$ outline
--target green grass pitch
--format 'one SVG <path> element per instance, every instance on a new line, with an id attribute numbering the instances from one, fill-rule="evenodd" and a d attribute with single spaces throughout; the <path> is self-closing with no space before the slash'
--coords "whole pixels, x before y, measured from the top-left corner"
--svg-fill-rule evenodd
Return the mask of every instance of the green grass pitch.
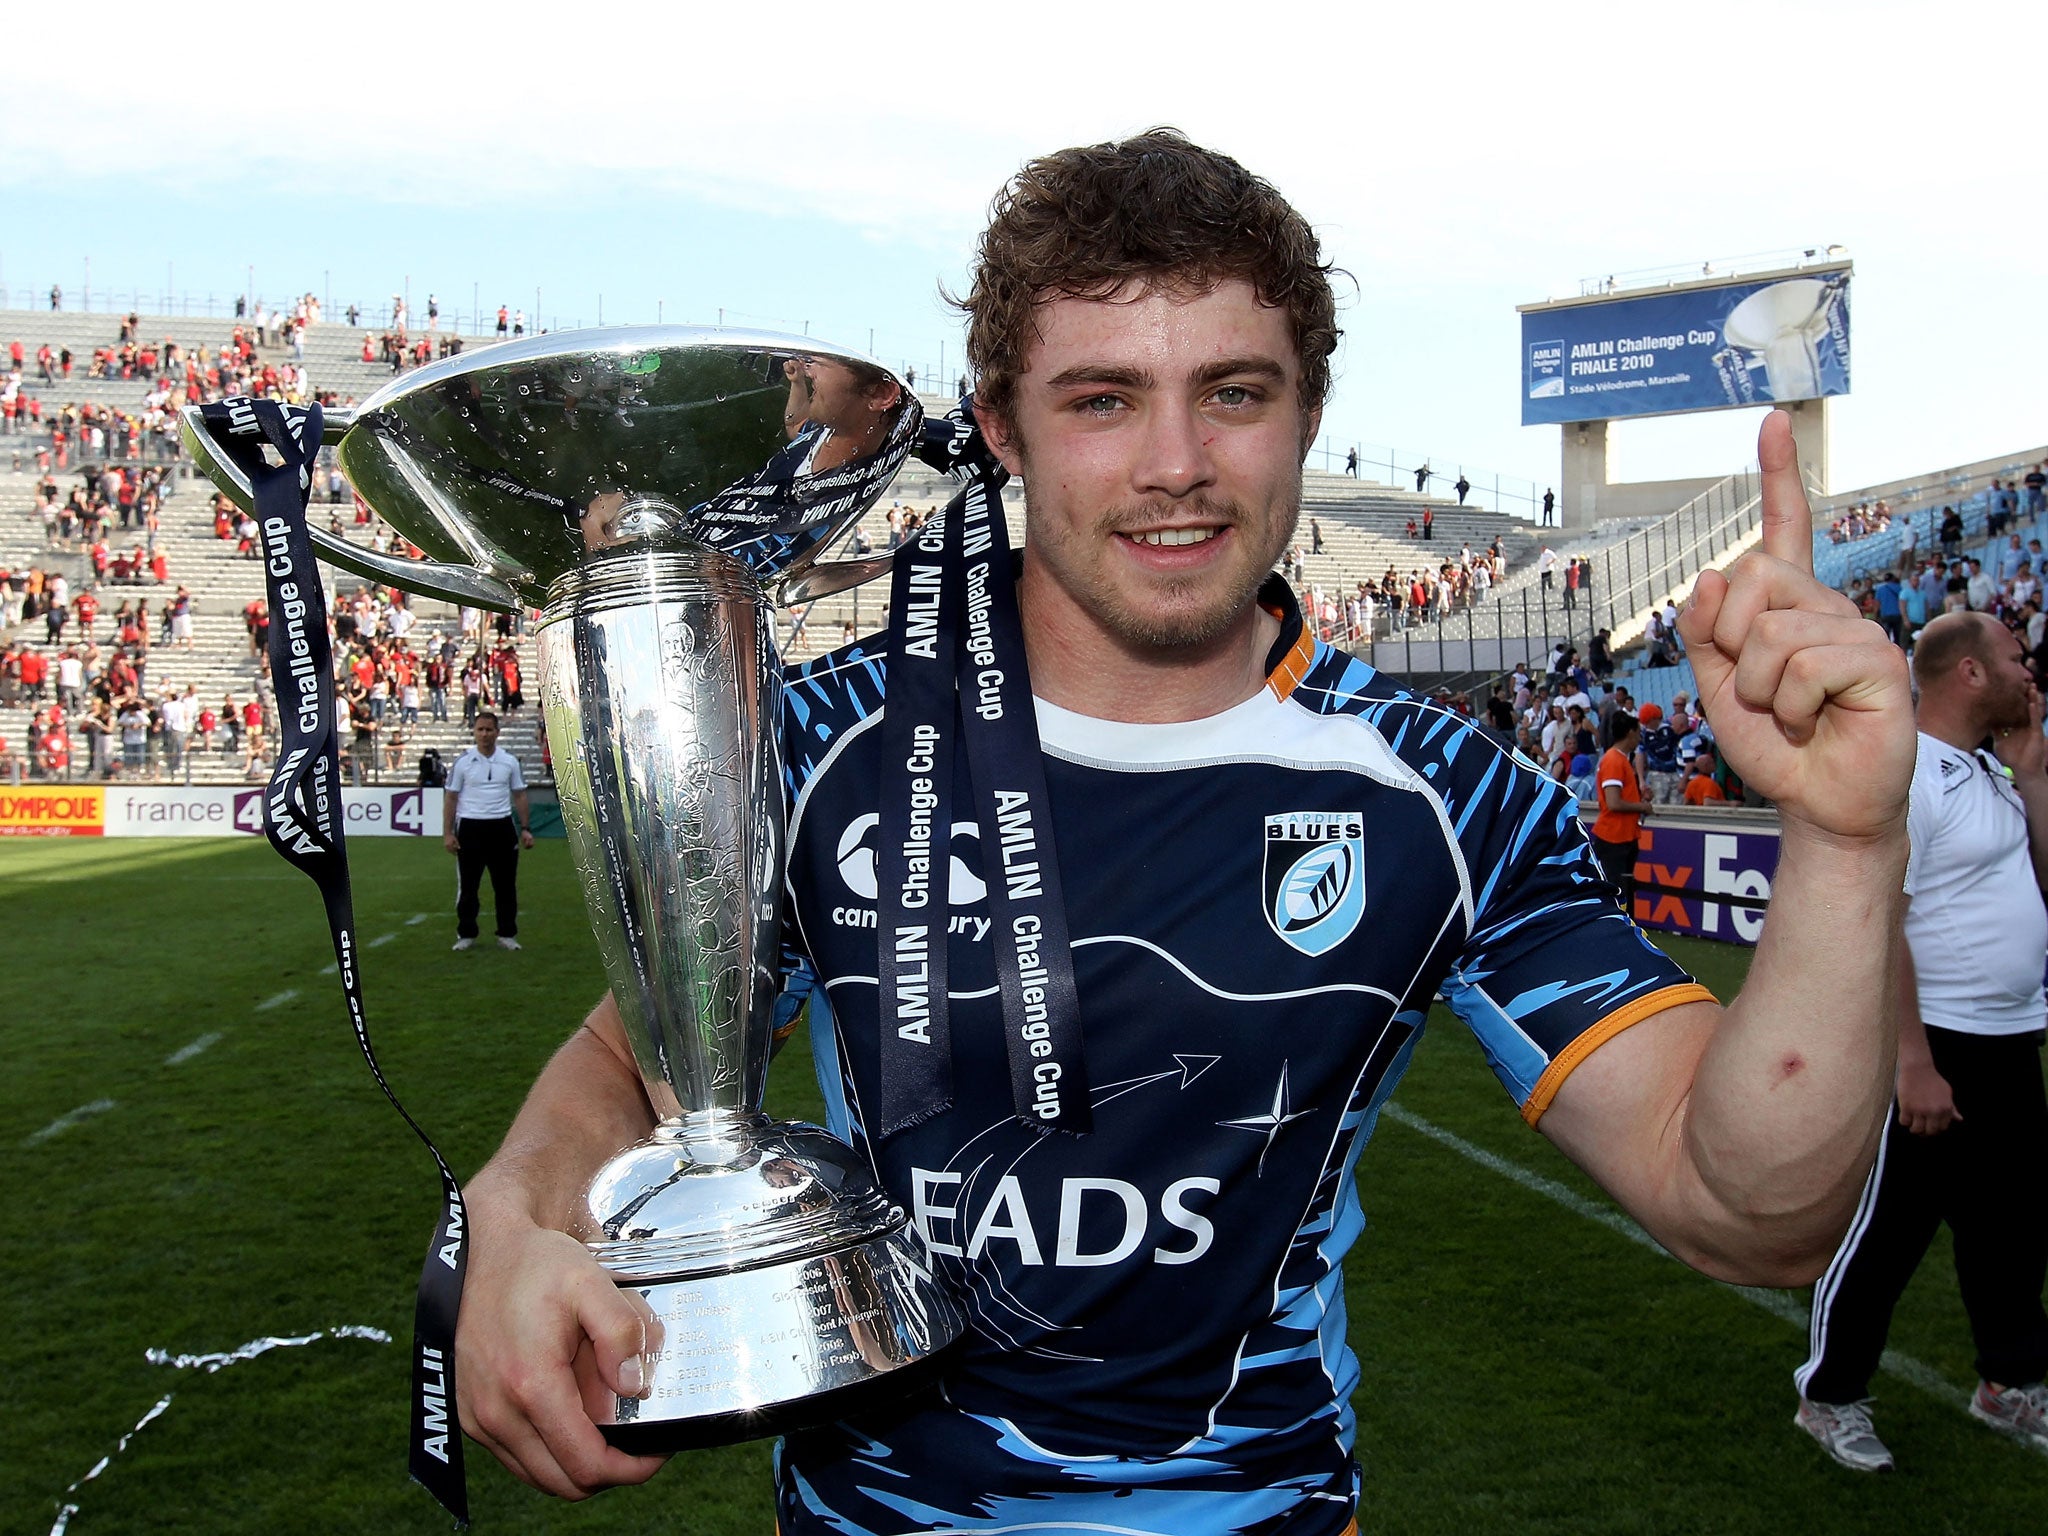
<path id="1" fill-rule="evenodd" d="M 0 1530 L 47 1532 L 64 1493 L 167 1391 L 171 1406 L 77 1495 L 73 1532 L 441 1532 L 449 1523 L 402 1472 L 407 1353 L 413 1286 L 437 1199 L 432 1164 L 380 1098 L 349 1035 L 313 886 L 256 842 L 78 842 L 0 844 L 0 958 L 8 1061 L 0 1097 Z M 1939 1395 L 1889 1374 L 1878 1380 L 1880 1426 L 1902 1463 L 1889 1479 L 1840 1472 L 1789 1423 L 1804 1329 L 1417 1129 L 1385 1120 L 1360 1166 L 1369 1226 L 1348 1266 L 1349 1321 L 1365 1378 L 1357 1399 L 1365 1532 L 1974 1532 L 2048 1530 L 2048 1460 L 1996 1438 L 1963 1414 L 1972 1353 L 1945 1248 L 1932 1255 L 1903 1304 L 1891 1342 L 1946 1384 Z M 489 1155 L 532 1076 L 603 986 L 564 843 L 543 843 L 523 866 L 522 953 L 450 953 L 453 862 L 433 843 L 361 840 L 351 846 L 372 1027 L 392 1081 L 465 1178 Z M 482 1531 L 769 1533 L 769 1451 L 758 1444 L 679 1458 L 650 1485 L 568 1507 L 527 1491 L 472 1446 L 471 1492 Z M 1395 1101 L 1406 1114 L 1605 1206 L 1595 1189 L 1521 1124 L 1457 1023 L 1441 1011 Z M 207 1373 L 148 1364 L 145 1349 L 201 1353 L 342 1324 L 384 1327 L 398 1342 L 322 1341 Z M 770 1109 L 786 1116 L 819 1113 L 801 1041 L 772 1074 Z M 1723 996 L 1740 984 L 1742 951 L 1674 940 L 1674 951 Z M 43 1136 L 62 1115 L 105 1099 L 114 1105 Z"/>

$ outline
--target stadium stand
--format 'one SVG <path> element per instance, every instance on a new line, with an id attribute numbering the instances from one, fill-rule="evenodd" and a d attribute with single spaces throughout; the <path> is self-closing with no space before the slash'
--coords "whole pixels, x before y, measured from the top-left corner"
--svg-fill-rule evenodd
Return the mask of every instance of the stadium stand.
<path id="1" fill-rule="evenodd" d="M 143 778 L 219 784 L 261 773 L 264 761 L 246 752 L 250 725 L 240 718 L 253 701 L 263 713 L 261 739 L 270 739 L 271 701 L 244 615 L 264 596 L 260 568 L 230 527 L 223 538 L 210 489 L 181 463 L 173 411 L 181 403 L 239 389 L 351 402 L 391 375 L 389 363 L 361 361 L 365 333 L 343 327 L 161 316 L 33 312 L 0 315 L 9 355 L 21 343 L 19 383 L 10 381 L 0 458 L 0 571 L 7 572 L 7 657 L 0 680 L 0 734 L 26 774 L 78 780 L 94 772 L 90 698 L 102 694 L 107 757 L 123 775 L 120 722 L 126 702 L 143 706 Z M 366 779 L 410 781 L 429 748 L 449 762 L 468 739 L 461 726 L 462 667 L 490 627 L 445 605 L 414 600 L 408 646 L 418 671 L 427 642 L 457 642 L 449 721 L 432 721 L 420 678 L 419 723 L 401 720 L 399 648 L 388 644 L 390 606 L 372 599 L 377 698 L 379 751 L 359 769 Z M 96 571 L 87 528 L 41 510 L 53 490 L 57 505 L 105 503 L 106 568 Z M 537 706 L 507 714 L 506 744 L 532 764 L 540 761 Z M 57 636 L 39 612 L 48 577 L 62 573 L 71 600 L 69 621 Z M 124 491 L 162 476 L 155 518 L 116 510 Z M 81 699 L 59 699 L 65 649 L 74 646 L 85 675 Z M 347 628 L 367 584 L 330 571 L 330 598 L 348 600 Z M 344 503 L 323 509 L 367 542 L 382 535 L 375 525 L 357 526 L 343 490 Z M 118 617 L 123 604 L 144 605 L 147 618 L 124 646 Z M 530 672 L 530 656 L 515 632 L 505 649 L 520 672 Z M 493 668 L 492 701 L 504 703 L 503 665 Z M 128 572 L 125 553 L 142 549 L 141 571 Z M 190 601 L 178 635 L 169 611 Z M 198 717 L 181 732 L 187 707 Z M 23 687 L 22 670 L 40 680 Z"/>
<path id="2" fill-rule="evenodd" d="M 2048 446 L 1996 461 L 1956 467 L 1921 477 L 1920 486 L 1870 488 L 1823 500 L 1815 511 L 1814 558 L 1817 578 L 1852 597 L 1873 619 L 1880 616 L 1881 599 L 1876 589 L 1888 573 L 1905 582 L 1938 570 L 1942 600 L 1931 602 L 1932 588 L 1919 605 L 1902 596 L 1901 640 L 1909 642 L 1913 629 L 1941 610 L 1953 578 L 1966 582 L 1955 594 L 1960 606 L 1981 606 L 2020 631 L 2037 676 L 2048 677 L 2041 613 L 2042 551 L 2048 544 Z M 1667 710 L 1677 694 L 1698 697 L 1692 666 L 1681 657 L 1671 666 L 1652 666 L 1648 646 L 1624 657 L 1614 681 L 1628 688 L 1637 703 L 1655 703 Z M 1978 561 L 1990 584 L 1972 601 L 1965 573 L 1970 560 Z M 1952 512 L 1957 536 L 1946 553 L 1939 533 Z M 2020 584 L 2018 561 L 2026 560 L 2032 584 Z"/>
<path id="3" fill-rule="evenodd" d="M 2048 678 L 2048 617 L 2044 617 L 2043 579 L 2048 570 L 2048 447 L 1817 500 L 1813 544 L 1816 572 L 1909 647 L 1916 627 L 1948 607 L 1968 607 L 1991 613 L 2018 633 L 2036 678 Z M 1616 622 L 1610 650 L 1553 641 L 1546 653 L 1532 647 L 1525 666 L 1459 680 L 1464 688 L 1438 690 L 1444 705 L 1486 720 L 1491 709 L 1502 733 L 1567 784 L 1587 766 L 1565 713 L 1568 702 L 1584 693 L 1590 746 L 1606 746 L 1606 719 L 1620 703 L 1638 712 L 1655 706 L 1650 731 L 1668 730 L 1681 767 L 1713 735 L 1692 710 L 1699 697 L 1697 677 L 1678 636 L 1660 637 L 1643 612 L 1625 628 Z M 1739 555 L 1754 539 L 1753 530 L 1723 543 L 1718 534 L 1681 552 L 1665 569 L 1691 574 Z M 1743 803 L 1744 789 L 1725 763 L 1716 763 L 1714 775 L 1732 803 Z M 1601 529 L 1609 541 L 1638 539 L 1646 530 Z M 1691 580 L 1672 582 L 1669 597 L 1680 601 Z M 1527 565 L 1505 588 L 1536 579 Z M 1591 798 L 1591 781 L 1580 779 L 1581 797 Z"/>
<path id="4" fill-rule="evenodd" d="M 69 621 L 53 643 L 45 617 L 32 615 L 6 629 L 6 676 L 0 679 L 0 734 L 16 751 L 47 734 L 34 729 L 38 713 L 62 707 L 69 760 L 52 777 L 84 778 L 90 770 L 89 731 L 75 702 L 58 697 L 64 653 L 72 649 L 86 670 L 84 692 L 105 694 L 108 711 L 117 722 L 125 699 L 141 698 L 148 717 L 146 778 L 207 783 L 240 781 L 263 767 L 241 750 L 244 721 L 227 722 L 230 700 L 238 715 L 254 699 L 264 711 L 263 736 L 272 737 L 269 688 L 251 644 L 245 614 L 264 594 L 259 563 L 237 554 L 237 540 L 217 538 L 210 489 L 172 474 L 155 530 L 113 528 L 111 541 L 124 550 L 140 545 L 163 558 L 164 578 L 121 579 L 116 561 L 95 586 L 91 559 L 80 548 L 50 549 L 37 508 L 36 485 L 53 483 L 65 493 L 88 477 L 73 473 L 0 477 L 0 569 L 8 573 L 9 620 L 20 613 L 19 603 L 49 575 L 64 573 L 71 597 Z M 433 747 L 448 762 L 463 744 L 459 681 L 449 724 L 430 722 L 422 691 L 421 724 L 400 729 L 395 656 L 385 668 L 391 725 L 379 727 L 384 741 L 405 737 L 402 758 L 380 751 L 375 777 L 411 781 L 421 752 Z M 462 636 L 462 618 L 445 604 L 414 602 L 410 650 L 419 656 L 429 638 Z M 188 694 L 216 718 L 209 738 L 194 721 L 193 753 L 178 752 L 166 733 L 179 725 L 175 709 L 167 725 L 164 705 Z M 537 706 L 507 716 L 507 744 L 527 761 L 538 762 Z M 19 675 L 27 654 L 36 654 L 45 677 L 37 698 L 22 698 Z M 182 594 L 190 599 L 189 642 L 172 634 L 170 610 Z M 124 647 L 119 616 L 124 605 L 146 605 L 146 616 Z M 344 573 L 329 572 L 331 594 L 351 600 L 366 586 Z M 89 605 L 98 609 L 90 625 L 84 622 Z M 522 668 L 530 660 L 515 644 Z"/>
<path id="5" fill-rule="evenodd" d="M 0 347 L 22 342 L 18 383 L 10 367 L 0 448 L 0 741 L 0 774 L 76 780 L 121 767 L 123 702 L 141 702 L 143 776 L 156 781 L 231 782 L 262 774 L 237 713 L 271 705 L 245 616 L 264 594 L 260 571 L 211 489 L 181 461 L 172 414 L 183 399 L 236 389 L 306 392 L 346 405 L 454 343 L 329 324 L 256 326 L 252 320 L 0 312 Z M 1482 717 L 1497 702 L 1515 742 L 1567 781 L 1578 756 L 1569 732 L 1547 731 L 1554 705 L 1581 692 L 1604 703 L 1602 681 L 1668 716 L 1698 693 L 1680 642 L 1648 618 L 1705 566 L 1734 558 L 1754 540 L 1755 477 L 1747 471 L 1666 517 L 1611 521 L 1591 530 L 1537 530 L 1522 519 L 1337 473 L 1305 472 L 1299 538 L 1280 563 L 1320 634 L 1399 674 L 1421 638 L 1436 637 L 1431 676 L 1448 706 Z M 2040 584 L 2048 525 L 2048 447 L 1823 500 L 1816 509 L 1815 571 L 1877 618 L 1892 616 L 1902 640 L 1943 605 L 1983 606 L 2020 631 L 2038 672 L 2048 676 Z M 406 600 L 330 570 L 343 684 L 359 683 L 376 730 L 343 733 L 368 778 L 412 783 L 426 751 L 448 763 L 466 743 L 464 692 L 501 709 L 509 747 L 546 781 L 529 614 L 500 620 L 427 599 Z M 880 580 L 778 615 L 784 653 L 800 659 L 879 626 L 887 614 L 888 583 Z M 951 497 L 948 479 L 914 462 L 830 557 L 885 551 Z M 343 536 L 386 549 L 399 543 L 336 478 L 331 501 L 317 487 L 314 514 Z M 71 599 L 70 623 L 55 637 L 39 610 L 58 576 Z M 446 719 L 435 718 L 424 664 L 433 652 L 449 664 Z M 66 512 L 104 500 L 104 569 L 96 569 L 90 527 Z M 146 605 L 148 645 L 119 643 L 123 604 Z M 1454 676 L 1444 636 L 1467 636 L 1470 669 Z M 205 711 L 184 751 L 175 740 L 187 709 Z M 96 760 L 86 719 L 97 708 L 108 734 Z M 74 645 L 82 676 L 74 708 L 64 652 Z M 1012 539 L 1022 539 L 1023 497 L 1006 498 Z M 1575 563 L 1583 580 L 1576 605 L 1563 600 Z M 952 401 L 925 395 L 927 412 L 943 413 Z"/>
<path id="6" fill-rule="evenodd" d="M 255 701 L 267 716 L 271 698 L 244 617 L 263 596 L 262 576 L 215 497 L 180 459 L 175 407 L 240 389 L 351 405 L 400 372 L 456 346 L 487 346 L 490 340 L 394 334 L 318 321 L 316 306 L 302 300 L 303 321 L 30 311 L 0 312 L 0 347 L 21 343 L 19 379 L 9 384 L 0 454 L 0 566 L 9 594 L 0 732 L 24 774 L 77 780 L 93 773 L 92 727 L 57 697 L 66 646 L 77 648 L 85 698 L 105 694 L 106 758 L 121 773 L 120 717 L 131 694 L 148 716 L 142 775 L 154 781 L 232 782 L 263 772 L 246 750 L 247 729 L 226 717 Z M 1363 646 L 1392 630 L 1390 604 L 1363 615 L 1343 603 L 1360 585 L 1419 584 L 1433 613 L 1470 604 L 1468 552 L 1496 555 L 1497 582 L 1533 581 L 1537 539 L 1523 520 L 1338 474 L 1305 475 L 1301 548 L 1285 562 L 1328 636 Z M 378 714 L 376 762 L 364 775 L 410 782 L 428 749 L 450 762 L 464 744 L 462 673 L 482 636 L 505 640 L 526 706 L 505 714 L 506 744 L 546 779 L 526 617 L 498 638 L 495 619 L 417 597 L 402 605 L 403 648 L 394 643 L 391 598 L 346 573 L 330 571 L 330 605 L 360 637 L 336 648 Z M 787 654 L 814 654 L 882 621 L 888 586 L 879 581 L 780 615 Z M 913 463 L 838 551 L 891 548 L 892 528 L 942 507 L 954 490 L 944 477 Z M 360 543 L 394 540 L 342 487 L 331 503 L 317 486 L 313 515 Z M 57 508 L 106 501 L 107 570 L 95 573 L 88 525 L 44 514 L 49 491 Z M 423 673 L 429 646 L 450 653 L 450 719 L 434 719 Z M 41 608 L 48 578 L 62 573 L 72 617 L 54 643 Z M 151 528 L 140 511 L 124 526 L 117 504 L 146 479 L 162 498 Z M 146 640 L 121 646 L 116 619 L 123 602 L 147 605 Z M 189 753 L 174 742 L 188 689 L 214 728 L 195 721 Z M 188 597 L 190 640 L 171 640 L 165 609 Z M 418 719 L 402 718 L 406 672 L 418 694 Z M 1012 538 L 1022 536 L 1022 495 L 1007 498 Z M 502 707 L 507 690 L 492 666 L 485 696 Z M 53 707 L 61 747 L 44 754 Z M 125 573 L 123 556 L 140 544 L 139 573 Z M 950 399 L 922 397 L 928 412 L 944 412 Z M 23 667 L 40 682 L 22 686 Z"/>

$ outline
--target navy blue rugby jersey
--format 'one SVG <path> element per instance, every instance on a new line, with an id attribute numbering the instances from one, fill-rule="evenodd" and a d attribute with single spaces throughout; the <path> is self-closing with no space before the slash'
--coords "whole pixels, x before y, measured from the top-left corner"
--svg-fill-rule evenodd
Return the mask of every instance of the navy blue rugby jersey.
<path id="1" fill-rule="evenodd" d="M 1263 692 L 1212 719 L 1160 726 L 1108 722 L 1036 705 L 1070 924 L 1094 1117 L 1091 1135 L 1039 1134 L 1015 1120 L 990 942 L 985 855 L 961 753 L 950 854 L 953 1107 L 878 1143 L 867 1136 L 867 1107 L 877 1103 L 876 840 L 885 655 L 861 642 L 792 670 L 786 698 L 792 993 L 810 992 L 812 1044 L 832 1129 L 864 1153 L 925 1233 L 938 1264 L 968 1300 L 970 1327 L 939 1393 L 883 1414 L 787 1437 L 778 1460 L 780 1532 L 1079 1531 L 1191 1536 L 1228 1531 L 1333 1536 L 1350 1528 L 1359 1489 L 1349 1399 L 1361 1375 L 1348 1343 L 1340 1261 L 1364 1226 L 1353 1170 L 1441 987 L 1532 1126 L 1573 1067 L 1607 1038 L 1664 1007 L 1709 996 L 1623 917 L 1564 790 L 1451 714 L 1305 634 L 1291 613 Z"/>

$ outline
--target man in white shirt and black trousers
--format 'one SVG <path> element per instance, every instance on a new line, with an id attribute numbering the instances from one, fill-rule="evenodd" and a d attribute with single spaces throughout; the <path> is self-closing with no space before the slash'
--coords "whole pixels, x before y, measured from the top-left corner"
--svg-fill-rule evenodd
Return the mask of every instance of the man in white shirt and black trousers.
<path id="1" fill-rule="evenodd" d="M 520 849 L 533 847 L 527 789 L 519 760 L 509 751 L 498 751 L 499 721 L 494 713 L 482 712 L 474 722 L 475 745 L 458 756 L 448 775 L 444 800 L 444 846 L 457 856 L 459 873 L 456 950 L 468 950 L 477 938 L 481 878 L 487 869 L 492 880 L 499 946 L 517 951 L 517 866 Z"/>
<path id="2" fill-rule="evenodd" d="M 1982 1377 L 1969 1407 L 1975 1418 L 2048 1451 L 2048 1315 L 2042 1303 L 2048 1272 L 2048 1106 L 2042 1075 L 2044 955 L 2048 955 L 2048 778 L 2041 695 L 2032 682 L 2018 637 L 1986 613 L 1940 615 L 1921 632 L 1916 649 L 1918 752 L 1907 813 L 1910 845 L 1895 1114 L 1850 1230 L 1814 1292 L 1810 1356 L 1794 1375 L 1801 1396 L 1797 1420 L 1838 1462 L 1857 1471 L 1888 1471 L 1894 1464 L 1863 1403 L 1882 1354 L 1893 1309 L 1942 1221 L 1953 1231 L 1955 1264 Z"/>

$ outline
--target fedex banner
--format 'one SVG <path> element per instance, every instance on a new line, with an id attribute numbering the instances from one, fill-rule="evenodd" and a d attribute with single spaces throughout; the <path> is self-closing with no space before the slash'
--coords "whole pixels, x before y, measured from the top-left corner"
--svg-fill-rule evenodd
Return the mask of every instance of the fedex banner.
<path id="1" fill-rule="evenodd" d="M 1640 837 L 1635 874 L 1637 885 L 1634 916 L 1643 927 L 1751 945 L 1760 937 L 1781 843 L 1776 830 L 1714 830 L 1692 825 L 1660 824 L 1655 818 Z M 1703 899 L 1709 895 L 1736 899 L 1728 902 Z"/>
<path id="2" fill-rule="evenodd" d="M 1786 276 L 1522 309 L 1522 423 L 1532 425 L 1720 409 L 1849 394 L 1850 390 L 1849 269 L 1845 265 Z"/>
<path id="3" fill-rule="evenodd" d="M 1637 886 L 1632 916 L 1641 927 L 1754 946 L 1759 938 L 1775 878 L 1780 842 L 1776 813 L 1673 806 L 1659 808 L 1640 834 L 1634 874 Z M 1589 829 L 1595 807 L 1586 802 L 1580 812 Z"/>
<path id="4" fill-rule="evenodd" d="M 28 786 L 0 790 L 0 835 L 73 835 L 123 837 L 263 836 L 262 787 L 158 786 Z M 409 786 L 397 788 L 343 788 L 347 836 L 418 836 L 440 832 L 441 791 Z"/>

